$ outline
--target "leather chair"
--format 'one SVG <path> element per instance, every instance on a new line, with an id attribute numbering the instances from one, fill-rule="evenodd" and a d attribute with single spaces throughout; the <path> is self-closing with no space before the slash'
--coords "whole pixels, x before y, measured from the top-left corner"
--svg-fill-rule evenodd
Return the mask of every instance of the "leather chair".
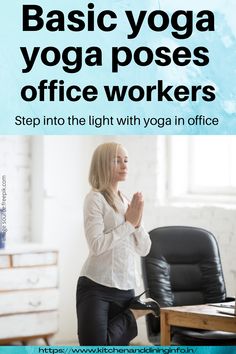
<path id="1" fill-rule="evenodd" d="M 217 241 L 211 232 L 200 228 L 184 226 L 171 226 L 156 228 L 150 232 L 150 237 L 152 241 L 152 246 L 150 252 L 147 256 L 142 258 L 142 268 L 145 289 L 149 289 L 149 296 L 158 301 L 161 307 L 165 307 L 202 304 L 207 303 L 214 303 L 234 300 L 234 298 L 227 298 L 225 285 L 219 251 Z M 228 333 L 216 331 L 211 331 L 174 327 L 172 330 L 172 343 L 180 345 L 236 345 L 236 333 Z M 146 317 L 147 331 L 149 341 L 154 344 L 159 344 L 160 321 L 150 315 Z"/>

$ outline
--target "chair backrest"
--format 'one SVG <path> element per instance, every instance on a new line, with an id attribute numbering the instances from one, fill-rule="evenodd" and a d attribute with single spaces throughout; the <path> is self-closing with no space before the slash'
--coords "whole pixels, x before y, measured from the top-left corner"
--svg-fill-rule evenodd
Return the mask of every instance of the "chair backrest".
<path id="1" fill-rule="evenodd" d="M 157 228 L 150 232 L 150 237 L 152 241 L 152 246 L 149 254 L 143 258 L 142 263 L 145 287 L 150 288 L 150 296 L 157 300 L 161 306 L 168 306 L 189 305 L 218 302 L 224 301 L 226 297 L 226 291 L 217 241 L 211 232 L 200 228 L 184 226 L 170 226 Z"/>

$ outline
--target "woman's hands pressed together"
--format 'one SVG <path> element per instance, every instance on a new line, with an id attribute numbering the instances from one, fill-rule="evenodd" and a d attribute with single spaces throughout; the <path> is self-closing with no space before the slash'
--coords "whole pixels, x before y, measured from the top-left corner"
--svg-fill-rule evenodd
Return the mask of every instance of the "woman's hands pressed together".
<path id="1" fill-rule="evenodd" d="M 138 228 L 139 227 L 141 223 L 144 205 L 144 201 L 143 196 L 141 192 L 138 192 L 134 194 L 130 204 L 129 205 L 125 214 L 125 220 L 129 222 L 136 228 Z"/>

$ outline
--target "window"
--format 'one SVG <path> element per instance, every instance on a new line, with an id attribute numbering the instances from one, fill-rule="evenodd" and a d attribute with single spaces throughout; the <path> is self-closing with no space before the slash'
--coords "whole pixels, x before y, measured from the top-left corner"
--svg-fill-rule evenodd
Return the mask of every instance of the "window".
<path id="1" fill-rule="evenodd" d="M 167 148 L 168 160 L 168 193 L 170 198 L 195 197 L 214 197 L 218 199 L 227 196 L 236 200 L 236 136 L 173 136 L 168 138 Z"/>

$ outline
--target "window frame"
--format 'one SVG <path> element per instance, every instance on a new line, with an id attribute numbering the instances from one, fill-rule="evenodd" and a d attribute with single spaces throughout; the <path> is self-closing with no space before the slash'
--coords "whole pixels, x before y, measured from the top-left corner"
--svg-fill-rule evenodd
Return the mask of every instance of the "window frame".
<path id="1" fill-rule="evenodd" d="M 167 177 L 167 198 L 169 202 L 200 202 L 209 203 L 214 205 L 223 203 L 236 204 L 236 187 L 232 186 L 222 187 L 217 188 L 207 186 L 198 188 L 193 185 L 193 178 L 191 178 L 193 170 L 193 151 L 191 147 L 193 143 L 192 136 L 187 136 L 183 135 L 181 136 L 168 136 L 166 140 L 166 148 L 167 170 L 166 179 Z M 179 138 L 182 145 L 182 151 L 186 150 L 178 162 L 174 161 L 173 150 L 174 139 Z M 180 180 L 183 178 L 182 185 L 178 187 L 174 184 L 174 179 L 175 177 Z M 178 154 L 178 148 L 175 144 L 175 154 Z M 179 164 L 178 169 L 176 169 L 177 164 Z"/>

